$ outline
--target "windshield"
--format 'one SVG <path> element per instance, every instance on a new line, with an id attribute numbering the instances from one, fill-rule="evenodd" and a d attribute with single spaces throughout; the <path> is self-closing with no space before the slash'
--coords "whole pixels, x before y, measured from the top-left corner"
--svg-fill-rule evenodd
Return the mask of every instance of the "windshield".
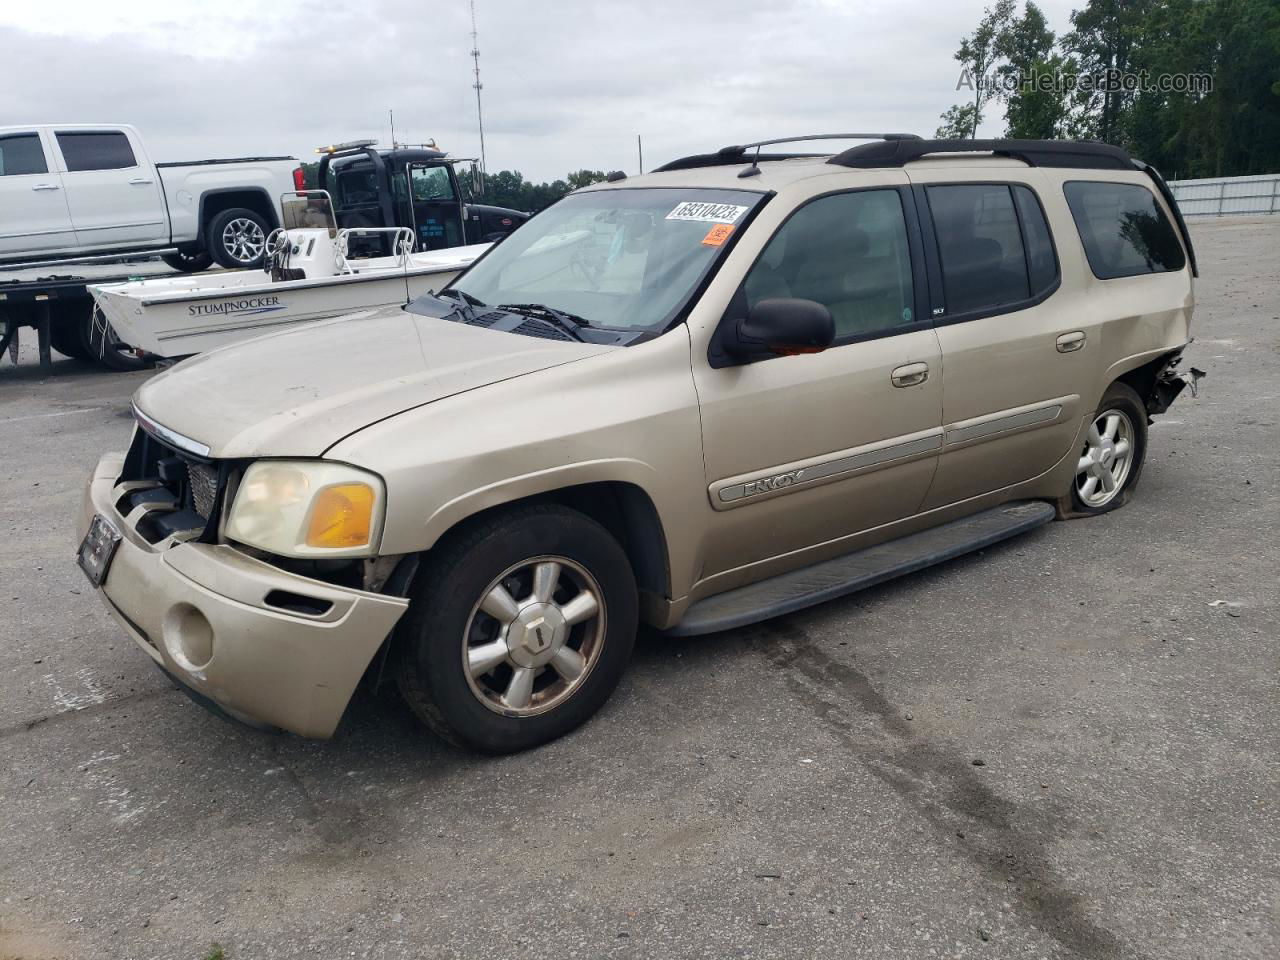
<path id="1" fill-rule="evenodd" d="M 669 324 L 711 268 L 735 229 L 739 229 L 765 194 L 750 191 L 678 188 L 634 188 L 591 191 L 570 195 L 531 219 L 457 279 L 450 289 L 485 305 L 536 304 L 580 318 L 593 327 L 659 332 Z"/>

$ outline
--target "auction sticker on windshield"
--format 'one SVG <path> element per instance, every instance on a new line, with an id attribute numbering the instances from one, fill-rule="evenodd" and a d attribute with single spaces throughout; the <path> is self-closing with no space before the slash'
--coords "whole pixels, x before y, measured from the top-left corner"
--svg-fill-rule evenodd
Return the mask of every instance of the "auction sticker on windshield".
<path id="1" fill-rule="evenodd" d="M 664 219 L 671 220 L 697 221 L 719 223 L 735 223 L 750 207 L 731 204 L 694 201 L 686 201 L 677 205 Z"/>

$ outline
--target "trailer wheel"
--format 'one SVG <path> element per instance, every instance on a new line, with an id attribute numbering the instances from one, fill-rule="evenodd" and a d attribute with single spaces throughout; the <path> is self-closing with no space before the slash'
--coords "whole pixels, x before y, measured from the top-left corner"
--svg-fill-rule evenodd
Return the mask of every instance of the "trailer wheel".
<path id="1" fill-rule="evenodd" d="M 120 341 L 114 329 L 95 303 L 87 318 L 78 325 L 84 347 L 90 358 L 110 370 L 121 372 L 134 371 L 143 369 L 149 364 L 127 344 Z"/>
<path id="2" fill-rule="evenodd" d="M 79 331 L 74 325 L 75 321 L 70 318 L 60 320 L 55 318 L 50 329 L 50 338 L 53 349 L 69 358 L 81 361 L 89 361 L 93 359 L 92 355 L 88 351 Z"/>
<path id="3" fill-rule="evenodd" d="M 206 247 L 216 262 L 229 269 L 252 269 L 262 265 L 265 252 L 267 235 L 270 231 L 266 220 L 259 214 L 246 208 L 232 208 L 216 214 L 208 224 L 206 239 Z"/>
<path id="4" fill-rule="evenodd" d="M 162 261 L 175 270 L 188 273 L 200 272 L 211 266 L 213 259 L 211 254 L 204 250 L 184 251 L 179 249 L 176 253 L 161 255 Z"/>

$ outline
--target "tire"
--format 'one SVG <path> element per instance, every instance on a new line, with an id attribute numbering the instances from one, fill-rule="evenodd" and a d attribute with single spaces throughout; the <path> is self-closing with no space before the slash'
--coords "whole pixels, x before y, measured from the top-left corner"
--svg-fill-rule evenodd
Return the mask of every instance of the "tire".
<path id="1" fill-rule="evenodd" d="M 1128 501 L 1131 492 L 1138 483 L 1144 463 L 1147 444 L 1147 411 L 1139 395 L 1127 384 L 1117 381 L 1108 388 L 1095 414 L 1077 461 L 1077 469 L 1072 478 L 1070 491 L 1059 510 L 1067 516 L 1096 516 L 1118 508 Z M 1070 510 L 1062 510 L 1069 502 Z"/>
<path id="2" fill-rule="evenodd" d="M 264 258 L 266 238 L 270 231 L 267 220 L 259 214 L 246 208 L 231 208 L 215 215 L 209 223 L 206 232 L 206 248 L 218 264 L 229 269 L 253 269 L 261 266 Z"/>
<path id="3" fill-rule="evenodd" d="M 398 636 L 397 681 L 401 694 L 418 717 L 436 734 L 458 746 L 493 754 L 517 752 L 551 741 L 582 724 L 604 704 L 621 678 L 632 653 L 638 621 L 637 589 L 631 566 L 621 546 L 602 526 L 579 512 L 557 505 L 537 505 L 515 509 L 475 524 L 434 549 L 413 583 L 410 609 Z M 463 659 L 470 655 L 476 670 L 468 670 Z"/>
<path id="4" fill-rule="evenodd" d="M 82 325 L 81 310 L 87 311 L 91 308 L 76 301 L 70 301 L 57 311 L 51 319 L 50 338 L 53 349 L 69 358 L 85 362 L 93 360 L 78 324 Z"/>
<path id="5" fill-rule="evenodd" d="M 123 372 L 142 370 L 148 366 L 148 361 L 134 353 L 129 346 L 118 339 L 114 330 L 95 304 L 87 313 L 87 317 L 78 321 L 76 328 L 80 336 L 81 348 L 89 359 L 112 371 Z"/>
<path id="6" fill-rule="evenodd" d="M 175 253 L 162 255 L 161 260 L 172 268 L 180 272 L 191 273 L 199 272 L 208 268 L 213 263 L 213 257 L 205 250 L 186 252 L 180 250 Z"/>

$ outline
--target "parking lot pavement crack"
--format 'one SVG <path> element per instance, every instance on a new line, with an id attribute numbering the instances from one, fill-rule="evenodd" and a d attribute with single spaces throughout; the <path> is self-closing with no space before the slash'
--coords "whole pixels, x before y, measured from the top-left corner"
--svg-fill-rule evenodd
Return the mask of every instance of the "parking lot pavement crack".
<path id="1" fill-rule="evenodd" d="M 1036 813 L 998 795 L 951 745 L 925 740 L 864 673 L 837 660 L 792 619 L 784 618 L 757 626 L 749 633 L 753 648 L 771 664 L 785 669 L 787 686 L 811 708 L 820 722 L 881 781 L 907 802 L 933 828 L 938 837 L 969 860 L 987 879 L 1015 898 L 1023 915 L 1032 925 L 1078 956 L 1097 960 L 1142 960 L 1143 954 L 1092 919 L 1085 897 L 1073 891 L 1050 860 L 1049 843 L 1061 833 L 1065 818 Z M 865 725 L 855 722 L 858 707 L 874 718 L 882 736 L 868 738 Z"/>
<path id="2" fill-rule="evenodd" d="M 122 696 L 106 698 L 100 702 L 77 708 L 37 716 L 0 728 L 0 740 L 28 733 L 40 729 L 56 726 L 71 720 L 91 718 L 111 711 L 123 705 L 138 703 L 153 699 L 170 691 L 170 687 L 138 692 Z"/>

